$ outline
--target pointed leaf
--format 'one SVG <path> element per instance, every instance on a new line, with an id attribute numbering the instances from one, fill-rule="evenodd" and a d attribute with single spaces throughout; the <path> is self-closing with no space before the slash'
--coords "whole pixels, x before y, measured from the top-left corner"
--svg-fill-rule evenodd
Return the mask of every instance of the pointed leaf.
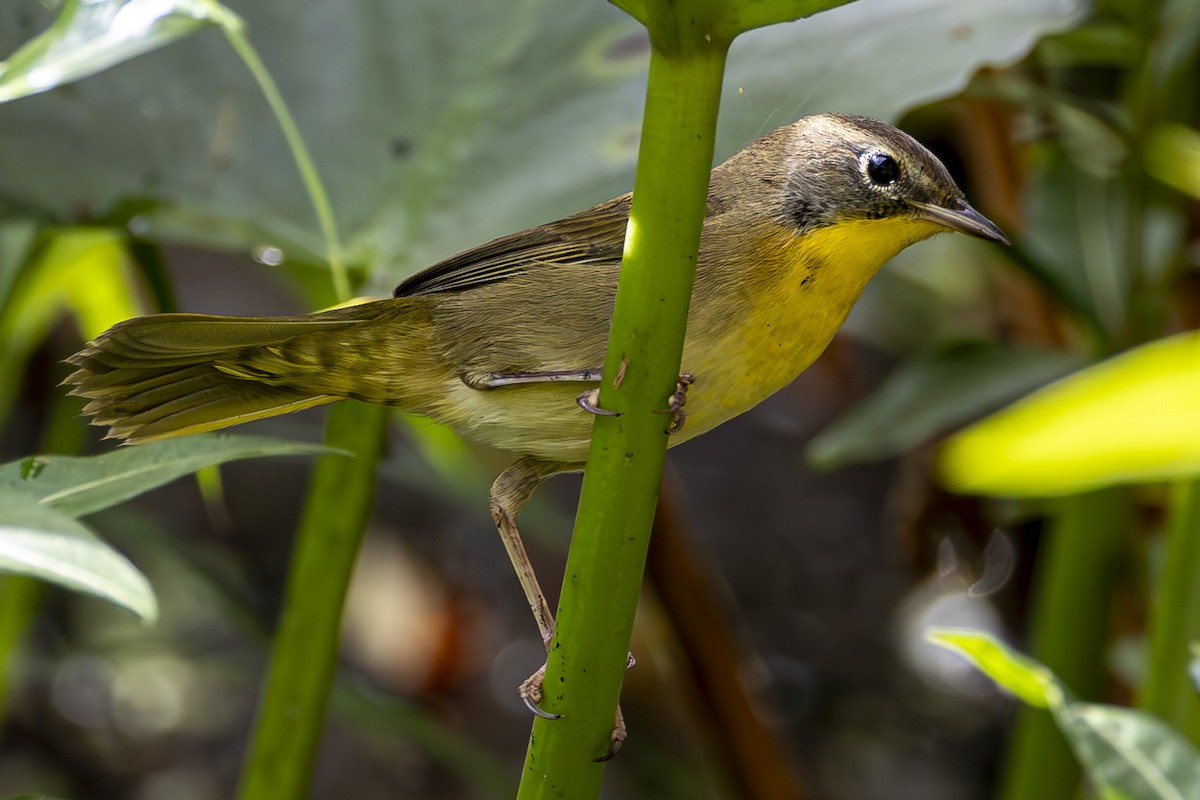
<path id="1" fill-rule="evenodd" d="M 226 434 L 203 434 L 124 448 L 97 456 L 79 457 L 49 455 L 34 456 L 0 465 L 0 489 L 25 492 L 71 517 L 79 517 L 111 506 L 201 468 L 233 460 L 264 456 L 309 455 L 341 452 L 319 445 L 253 436 L 234 436 Z"/>
<path id="2" fill-rule="evenodd" d="M 1029 705 L 1045 708 L 1059 701 L 1063 691 L 1051 671 L 1037 662 L 1014 652 L 990 634 L 972 630 L 949 628 L 931 628 L 925 633 L 928 640 L 960 654 L 999 685 Z"/>
<path id="3" fill-rule="evenodd" d="M 1063 379 L 952 437 L 943 449 L 939 464 L 943 481 L 955 491 L 988 494 L 1040 496 L 1077 492 L 1118 483 L 1149 481 L 1193 475 L 1200 471 L 1200 406 L 1195 402 L 1200 388 L 1200 334 L 1186 333 L 1150 343 Z"/>
<path id="4" fill-rule="evenodd" d="M 84 526 L 63 512 L 38 502 L 33 495 L 0 486 L 0 571 L 29 575 L 106 599 L 135 613 L 147 622 L 153 622 L 157 615 L 156 602 L 149 582 L 124 556 L 98 538 Z"/>

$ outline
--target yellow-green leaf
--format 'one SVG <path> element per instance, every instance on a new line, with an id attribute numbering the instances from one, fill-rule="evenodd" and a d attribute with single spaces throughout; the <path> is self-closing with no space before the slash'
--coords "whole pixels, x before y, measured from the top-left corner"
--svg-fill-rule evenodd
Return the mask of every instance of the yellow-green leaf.
<path id="1" fill-rule="evenodd" d="M 930 641 L 959 653 L 1003 688 L 1029 705 L 1045 708 L 1061 702 L 1063 692 L 1052 672 L 1037 662 L 1016 653 L 989 634 L 971 630 L 950 628 L 932 628 L 925 634 Z"/>
<path id="2" fill-rule="evenodd" d="M 1187 333 L 1156 341 L 1065 378 L 953 436 L 942 450 L 939 465 L 943 481 L 952 489 L 963 492 L 1000 495 L 1043 496 L 1078 492 L 1113 484 L 1161 480 L 1200 473 L 1200 333 Z"/>

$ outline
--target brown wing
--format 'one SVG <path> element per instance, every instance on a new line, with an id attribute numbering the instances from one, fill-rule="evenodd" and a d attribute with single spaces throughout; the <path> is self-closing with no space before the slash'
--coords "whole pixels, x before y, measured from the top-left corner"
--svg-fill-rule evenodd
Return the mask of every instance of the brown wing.
<path id="1" fill-rule="evenodd" d="M 564 219 L 497 239 L 449 258 L 403 281 L 394 291 L 394 297 L 407 297 L 459 291 L 506 280 L 542 266 L 609 264 L 620 260 L 630 206 L 630 195 L 626 194 Z"/>

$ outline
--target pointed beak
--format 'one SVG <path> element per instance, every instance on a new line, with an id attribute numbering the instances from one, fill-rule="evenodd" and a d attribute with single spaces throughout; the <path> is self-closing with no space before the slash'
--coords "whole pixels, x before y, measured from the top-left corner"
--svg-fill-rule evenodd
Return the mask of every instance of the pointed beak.
<path id="1" fill-rule="evenodd" d="M 959 199 L 952 208 L 909 200 L 909 204 L 915 209 L 915 216 L 953 230 L 983 239 L 1008 245 L 1009 241 L 1003 232 L 993 223 L 973 208 L 964 200 Z"/>

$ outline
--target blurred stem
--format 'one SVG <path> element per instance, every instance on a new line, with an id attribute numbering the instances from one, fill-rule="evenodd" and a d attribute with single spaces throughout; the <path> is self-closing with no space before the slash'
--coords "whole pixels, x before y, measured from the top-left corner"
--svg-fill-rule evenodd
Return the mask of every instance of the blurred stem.
<path id="1" fill-rule="evenodd" d="M 1149 668 L 1138 702 L 1139 707 L 1158 715 L 1188 736 L 1191 741 L 1200 745 L 1200 701 L 1188 672 L 1191 644 L 1200 640 L 1200 480 L 1178 481 L 1171 488 L 1170 514 L 1167 524 L 1167 545 L 1162 574 L 1158 584 L 1149 631 Z"/>
<path id="2" fill-rule="evenodd" d="M 1128 313 L 1123 344 L 1131 347 L 1160 334 L 1162 312 L 1160 287 L 1152 286 L 1145 265 L 1146 241 L 1147 184 L 1151 180 L 1146 169 L 1146 144 L 1150 139 L 1158 112 L 1157 104 L 1161 81 L 1157 77 L 1161 69 L 1159 61 L 1162 51 L 1163 27 L 1160 7 L 1139 17 L 1143 30 L 1138 32 L 1149 47 L 1139 66 L 1131 71 L 1126 98 L 1129 126 L 1129 162 L 1126 166 L 1126 265 L 1130 280 Z"/>
<path id="3" fill-rule="evenodd" d="M 387 410 L 346 400 L 330 408 L 326 432 L 327 445 L 354 453 L 354 458 L 330 454 L 318 458 L 291 560 L 282 616 L 274 642 L 266 687 L 239 795 L 242 800 L 287 800 L 306 797 L 325 716 L 331 683 L 337 662 L 343 602 L 372 503 L 375 483 L 374 475 L 386 429 Z"/>
<path id="4" fill-rule="evenodd" d="M 1031 608 L 1030 654 L 1055 672 L 1067 687 L 1084 699 L 1100 699 L 1104 685 L 1104 655 L 1109 625 L 1109 607 L 1116 568 L 1121 559 L 1128 517 L 1128 501 L 1123 491 L 1110 489 L 1060 500 L 1037 559 Z M 1024 707 L 1020 711 L 1011 741 L 1000 797 L 1004 800 L 1028 800 L 1032 798 L 1072 798 L 1077 792 L 1081 774 L 1069 747 L 1048 711 Z"/>
<path id="5" fill-rule="evenodd" d="M 705 35 L 705 19 L 696 20 L 688 3 L 659 3 L 656 9 L 647 95 L 633 201 L 600 398 L 601 407 L 622 413 L 620 417 L 597 417 L 545 677 L 545 710 L 563 715 L 560 720 L 535 719 L 518 798 L 586 798 L 598 797 L 604 765 L 595 761 L 607 752 L 629 645 L 667 443 L 667 417 L 660 413 L 674 389 L 680 366 L 685 326 L 705 208 L 727 41 Z M 674 15 L 675 27 L 665 26 L 663 15 Z"/>
<path id="6" fill-rule="evenodd" d="M 14 678 L 13 671 L 14 657 L 20 648 L 25 633 L 40 610 L 46 584 L 38 579 L 21 575 L 5 575 L 0 580 L 0 720 L 4 716 L 10 687 Z"/>
<path id="7" fill-rule="evenodd" d="M 169 313 L 179 311 L 178 304 L 163 255 L 161 246 L 155 242 L 131 237 L 127 240 L 126 247 L 128 253 L 146 281 L 154 301 L 155 307 L 159 313 Z"/>
<path id="8" fill-rule="evenodd" d="M 351 299 L 351 292 L 345 268 L 341 258 L 341 250 L 331 205 L 303 138 L 274 81 L 245 35 L 240 19 L 237 24 L 230 22 L 220 25 L 230 43 L 254 77 L 279 123 L 313 206 L 325 239 L 335 293 L 339 302 Z"/>

